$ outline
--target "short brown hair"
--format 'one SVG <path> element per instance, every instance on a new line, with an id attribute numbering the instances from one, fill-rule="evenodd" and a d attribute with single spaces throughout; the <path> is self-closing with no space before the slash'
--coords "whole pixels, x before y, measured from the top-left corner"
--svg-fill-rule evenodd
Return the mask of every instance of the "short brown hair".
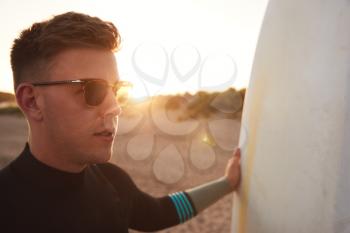
<path id="1" fill-rule="evenodd" d="M 11 64 L 13 73 L 14 85 L 15 91 L 19 84 L 25 81 L 33 81 L 40 80 L 41 72 L 45 71 L 51 58 L 64 50 L 72 48 L 94 48 L 112 51 L 116 51 L 119 47 L 120 43 L 120 36 L 117 29 L 113 23 L 102 20 L 96 17 L 92 17 L 88 15 L 74 12 L 69 12 L 56 16 L 49 20 L 33 24 L 31 27 L 22 31 L 19 38 L 15 39 L 11 52 Z"/>

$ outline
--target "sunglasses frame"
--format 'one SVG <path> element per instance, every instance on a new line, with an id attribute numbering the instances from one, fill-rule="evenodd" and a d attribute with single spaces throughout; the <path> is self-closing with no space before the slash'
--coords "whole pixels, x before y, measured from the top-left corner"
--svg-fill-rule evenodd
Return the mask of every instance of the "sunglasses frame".
<path id="1" fill-rule="evenodd" d="M 30 83 L 31 85 L 36 86 L 45 86 L 58 85 L 81 84 L 82 86 L 83 91 L 84 95 L 84 99 L 87 106 L 92 107 L 96 107 L 100 105 L 103 101 L 106 95 L 105 95 L 100 103 L 96 105 L 91 105 L 87 103 L 86 98 L 87 100 L 85 88 L 87 83 L 92 82 L 101 82 L 106 83 L 108 87 L 112 87 L 113 93 L 115 93 L 115 97 L 117 94 L 121 87 L 132 87 L 132 83 L 125 81 L 117 81 L 113 84 L 110 83 L 103 79 L 89 78 L 91 79 L 82 79 L 70 80 L 52 81 L 40 82 L 36 82 Z"/>

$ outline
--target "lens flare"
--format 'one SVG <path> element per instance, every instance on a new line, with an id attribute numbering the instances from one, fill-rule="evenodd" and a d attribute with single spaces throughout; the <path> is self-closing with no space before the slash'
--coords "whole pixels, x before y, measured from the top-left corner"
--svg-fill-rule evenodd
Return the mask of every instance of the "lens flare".
<path id="1" fill-rule="evenodd" d="M 211 146 L 215 146 L 216 144 L 211 136 L 207 134 L 204 134 L 202 137 L 202 142 L 203 142 Z"/>

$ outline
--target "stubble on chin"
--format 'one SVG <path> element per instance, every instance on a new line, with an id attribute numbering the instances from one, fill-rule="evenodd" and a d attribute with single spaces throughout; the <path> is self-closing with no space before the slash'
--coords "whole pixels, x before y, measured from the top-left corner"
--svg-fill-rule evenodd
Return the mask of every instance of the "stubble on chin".
<path id="1" fill-rule="evenodd" d="M 112 156 L 113 148 L 113 146 L 111 146 L 107 148 L 101 150 L 101 149 L 96 151 L 92 154 L 89 155 L 90 159 L 89 163 L 92 164 L 106 163 L 111 160 Z"/>

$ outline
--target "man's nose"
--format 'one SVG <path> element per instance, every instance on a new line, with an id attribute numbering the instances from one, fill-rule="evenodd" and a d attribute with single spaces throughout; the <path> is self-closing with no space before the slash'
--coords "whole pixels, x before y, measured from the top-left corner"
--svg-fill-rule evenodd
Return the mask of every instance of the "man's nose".
<path id="1" fill-rule="evenodd" d="M 116 98 L 112 92 L 113 91 L 109 91 L 109 92 L 106 96 L 104 102 L 103 100 L 101 111 L 103 111 L 101 115 L 102 115 L 103 122 L 104 126 L 107 130 L 115 131 L 117 129 L 118 125 L 118 116 L 121 114 L 122 110 Z"/>
<path id="2" fill-rule="evenodd" d="M 101 112 L 102 110 L 103 112 L 102 114 L 104 118 L 107 116 L 109 116 L 116 117 L 120 115 L 122 111 L 117 99 L 111 90 L 109 90 L 102 104 Z"/>
<path id="3" fill-rule="evenodd" d="M 120 115 L 122 111 L 121 107 L 118 104 L 116 107 L 108 109 L 103 115 L 105 119 L 106 116 L 109 116 L 116 117 Z"/>
<path id="4" fill-rule="evenodd" d="M 112 131 L 116 131 L 118 126 L 118 116 L 119 116 L 121 112 L 121 109 L 118 105 L 118 107 L 111 109 L 104 114 L 103 118 L 103 122 L 105 129 Z"/>

